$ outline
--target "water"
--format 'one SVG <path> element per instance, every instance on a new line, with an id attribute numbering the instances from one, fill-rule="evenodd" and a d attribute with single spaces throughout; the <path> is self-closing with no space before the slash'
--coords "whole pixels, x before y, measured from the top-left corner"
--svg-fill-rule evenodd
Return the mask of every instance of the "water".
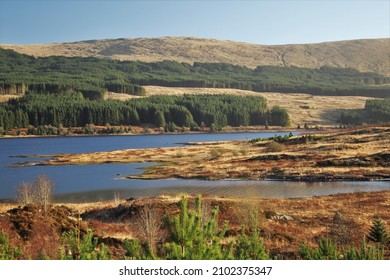
<path id="1" fill-rule="evenodd" d="M 43 160 L 39 158 L 20 158 L 12 156 L 27 155 L 50 155 L 62 153 L 82 153 L 134 148 L 146 148 L 179 146 L 186 142 L 202 142 L 232 140 L 243 140 L 261 137 L 265 138 L 275 136 L 274 132 L 269 133 L 229 133 L 207 134 L 155 135 L 129 136 L 102 136 L 43 138 L 0 139 L 0 199 L 15 198 L 17 186 L 23 181 L 30 181 L 35 179 L 37 175 L 43 174 L 48 176 L 55 182 L 55 194 L 63 200 L 72 201 L 93 201 L 113 198 L 118 195 L 123 198 L 133 196 L 147 196 L 165 193 L 176 193 L 180 192 L 195 193 L 207 193 L 228 196 L 286 197 L 297 197 L 329 194 L 343 192 L 390 190 L 390 182 L 353 182 L 319 183 L 260 181 L 209 181 L 187 180 L 133 180 L 119 179 L 124 175 L 141 173 L 140 168 L 150 165 L 152 163 L 136 164 L 113 164 L 91 165 L 55 166 L 35 166 L 14 168 L 9 166 L 19 162 Z M 288 133 L 276 133 L 283 136 Z"/>

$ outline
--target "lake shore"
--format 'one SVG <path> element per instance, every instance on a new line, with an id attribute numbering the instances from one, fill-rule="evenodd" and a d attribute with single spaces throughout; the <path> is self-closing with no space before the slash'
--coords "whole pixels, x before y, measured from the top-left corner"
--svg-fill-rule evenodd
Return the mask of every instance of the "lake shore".
<path id="1" fill-rule="evenodd" d="M 197 131 L 192 131 L 188 129 L 180 129 L 175 132 L 166 132 L 161 128 L 150 125 L 145 125 L 143 126 L 131 126 L 131 131 L 122 133 L 101 133 L 101 130 L 105 129 L 105 126 L 94 126 L 97 130 L 96 132 L 91 134 L 75 133 L 67 133 L 56 135 L 33 135 L 27 134 L 27 130 L 26 128 L 18 130 L 22 133 L 18 134 L 15 130 L 11 130 L 10 134 L 0 135 L 0 139 L 25 138 L 42 138 L 65 137 L 94 137 L 101 136 L 99 137 L 112 136 L 129 136 L 152 135 L 170 135 L 193 134 L 207 134 L 214 133 L 212 134 L 235 133 L 260 133 L 273 132 L 277 133 L 282 132 L 298 131 L 302 133 L 307 133 L 307 129 L 292 129 L 287 127 L 285 128 L 277 126 L 265 128 L 264 126 L 226 127 L 219 131 L 213 131 L 209 128 L 202 128 Z M 322 127 L 318 130 L 331 130 L 336 129 L 333 127 Z M 72 129 L 81 131 L 83 127 L 74 127 Z M 112 126 L 114 129 L 119 130 L 121 126 Z M 125 126 L 125 128 L 130 128 L 129 126 Z"/>
<path id="2" fill-rule="evenodd" d="M 67 165 L 90 164 L 125 163 L 150 162 L 156 163 L 155 166 L 147 167 L 142 174 L 125 176 L 129 179 L 167 179 L 171 178 L 213 180 L 232 179 L 262 180 L 267 179 L 308 181 L 328 181 L 339 180 L 343 181 L 380 180 L 388 180 L 390 176 L 390 155 L 388 151 L 390 144 L 390 127 L 371 127 L 324 132 L 314 135 L 305 135 L 288 138 L 261 139 L 238 141 L 227 141 L 203 143 L 194 143 L 180 147 L 140 149 L 132 149 L 80 154 L 63 154 L 55 155 L 51 160 L 40 162 L 39 165 Z"/>

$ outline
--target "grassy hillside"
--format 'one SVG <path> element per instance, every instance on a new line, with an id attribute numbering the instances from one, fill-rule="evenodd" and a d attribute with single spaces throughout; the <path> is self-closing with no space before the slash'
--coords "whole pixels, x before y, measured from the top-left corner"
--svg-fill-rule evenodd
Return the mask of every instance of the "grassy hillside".
<path id="1" fill-rule="evenodd" d="M 361 71 L 371 71 L 390 76 L 390 39 L 371 39 L 330 42 L 315 44 L 287 45 L 261 45 L 245 43 L 186 37 L 163 37 L 159 38 L 116 39 L 108 40 L 95 40 L 67 43 L 27 45 L 0 45 L 1 48 L 13 49 L 18 52 L 38 57 L 54 56 L 81 57 L 96 57 L 123 60 L 136 60 L 150 62 L 169 60 L 190 63 L 196 62 L 219 63 L 228 63 L 253 68 L 264 65 L 279 66 L 292 66 L 314 68 L 324 66 L 339 67 L 344 68 L 348 67 L 357 69 Z"/>
<path id="2" fill-rule="evenodd" d="M 378 97 L 388 97 L 390 78 L 376 73 L 366 72 L 360 72 L 355 69 L 349 68 L 322 67 L 318 69 L 291 67 L 269 66 L 259 66 L 254 69 L 225 63 L 207 63 L 195 62 L 193 65 L 166 60 L 152 63 L 130 61 L 122 62 L 115 60 L 111 60 L 91 58 L 74 58 L 58 57 L 36 58 L 16 53 L 12 51 L 0 49 L 0 94 L 8 94 L 23 93 L 27 91 L 53 93 L 71 91 L 80 91 L 88 98 L 101 98 L 104 91 L 121 92 L 132 94 L 143 94 L 143 89 L 136 85 L 152 85 L 178 87 L 231 88 L 267 92 L 277 91 L 282 92 L 309 93 L 319 95 L 356 95 Z"/>

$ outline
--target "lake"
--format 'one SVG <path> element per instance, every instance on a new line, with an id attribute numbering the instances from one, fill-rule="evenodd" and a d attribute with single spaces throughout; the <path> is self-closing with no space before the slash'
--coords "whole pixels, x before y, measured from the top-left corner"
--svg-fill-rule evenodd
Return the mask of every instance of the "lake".
<path id="1" fill-rule="evenodd" d="M 124 175 L 135 174 L 143 172 L 140 168 L 151 165 L 153 163 L 133 164 L 114 164 L 59 166 L 45 166 L 9 167 L 19 162 L 43 160 L 39 158 L 20 158 L 16 156 L 51 155 L 62 153 L 81 153 L 136 148 L 147 148 L 181 146 L 186 142 L 203 142 L 233 140 L 244 140 L 262 137 L 267 138 L 276 135 L 284 135 L 290 132 L 265 132 L 261 133 L 233 133 L 158 135 L 114 136 L 62 137 L 0 139 L 0 199 L 4 200 L 16 197 L 16 188 L 23 181 L 30 181 L 42 174 L 49 176 L 55 183 L 56 200 L 67 201 L 94 201 L 112 199 L 116 196 L 123 198 L 178 193 L 182 192 L 191 193 L 206 193 L 225 196 L 288 197 L 297 197 L 323 195 L 348 192 L 390 190 L 390 182 L 320 182 L 316 183 L 296 182 L 266 181 L 228 180 L 218 181 L 182 180 L 136 180 L 120 179 Z"/>

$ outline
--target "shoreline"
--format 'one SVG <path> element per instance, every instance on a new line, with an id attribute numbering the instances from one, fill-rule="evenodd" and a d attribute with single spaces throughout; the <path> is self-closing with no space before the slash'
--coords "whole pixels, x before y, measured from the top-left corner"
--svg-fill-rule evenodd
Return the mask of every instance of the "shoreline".
<path id="1" fill-rule="evenodd" d="M 244 180 L 234 179 L 213 181 L 205 180 L 198 180 L 206 184 L 196 184 L 197 179 L 192 179 L 190 184 L 176 184 L 152 188 L 148 187 L 144 188 L 116 188 L 88 190 L 82 191 L 64 192 L 53 195 L 54 204 L 67 203 L 95 203 L 123 199 L 128 200 L 142 198 L 149 198 L 167 195 L 172 196 L 176 196 L 182 194 L 194 195 L 199 194 L 207 196 L 236 199 L 299 199 L 334 196 L 341 195 L 350 195 L 362 193 L 375 193 L 386 192 L 390 193 L 390 188 L 386 188 L 383 184 L 390 181 L 390 179 L 366 181 L 347 180 L 341 181 L 297 181 L 275 180 Z M 0 204 L 17 204 L 16 197 L 5 197 L 0 199 Z M 321 185 L 317 185 L 322 183 L 329 184 L 330 189 L 326 189 Z M 266 184 L 268 183 L 284 183 L 282 186 Z M 334 184 L 338 184 L 337 190 L 332 190 Z M 308 191 L 307 186 L 317 188 Z M 168 181 L 177 179 L 161 179 Z M 230 184 L 237 181 L 238 185 Z M 293 191 L 288 191 L 291 186 Z M 220 186 L 224 182 L 228 184 Z M 207 185 L 208 181 L 212 185 Z M 215 186 L 213 182 L 217 183 Z M 253 183 L 260 183 L 258 185 Z M 358 183 L 355 185 L 351 184 Z"/>
<path id="2" fill-rule="evenodd" d="M 157 164 L 153 166 L 144 168 L 145 172 L 141 174 L 125 176 L 129 179 L 167 179 L 171 178 L 219 180 L 226 179 L 275 179 L 305 181 L 331 181 L 350 180 L 355 181 L 388 180 L 390 176 L 390 154 L 386 148 L 390 146 L 390 128 L 382 127 L 370 127 L 368 128 L 358 129 L 292 137 L 287 139 L 258 139 L 235 141 L 207 142 L 177 147 L 159 148 L 134 149 L 78 154 L 62 154 L 56 155 L 50 160 L 40 162 L 37 164 L 54 166 L 63 165 L 104 164 L 115 163 L 135 163 L 150 162 Z"/>
<path id="3" fill-rule="evenodd" d="M 102 133 L 84 134 L 78 133 L 59 135 L 13 135 L 15 134 L 0 135 L 0 139 L 8 139 L 31 138 L 50 138 L 83 137 L 97 137 L 120 136 L 140 136 L 167 135 L 198 134 L 220 134 L 243 133 L 269 133 L 276 132 L 274 133 L 289 132 L 312 133 L 313 131 L 324 132 L 333 131 L 337 129 L 337 128 L 333 126 L 327 127 L 322 127 L 315 129 L 314 128 L 308 129 L 303 128 L 299 129 L 291 127 L 270 127 L 266 130 L 264 126 L 236 127 L 228 127 L 220 131 L 213 131 L 209 128 L 204 129 L 200 131 L 189 131 L 163 132 L 159 128 L 146 126 L 144 127 L 136 127 L 135 132 L 123 133 Z M 149 130 L 149 132 L 143 132 L 143 128 Z"/>

